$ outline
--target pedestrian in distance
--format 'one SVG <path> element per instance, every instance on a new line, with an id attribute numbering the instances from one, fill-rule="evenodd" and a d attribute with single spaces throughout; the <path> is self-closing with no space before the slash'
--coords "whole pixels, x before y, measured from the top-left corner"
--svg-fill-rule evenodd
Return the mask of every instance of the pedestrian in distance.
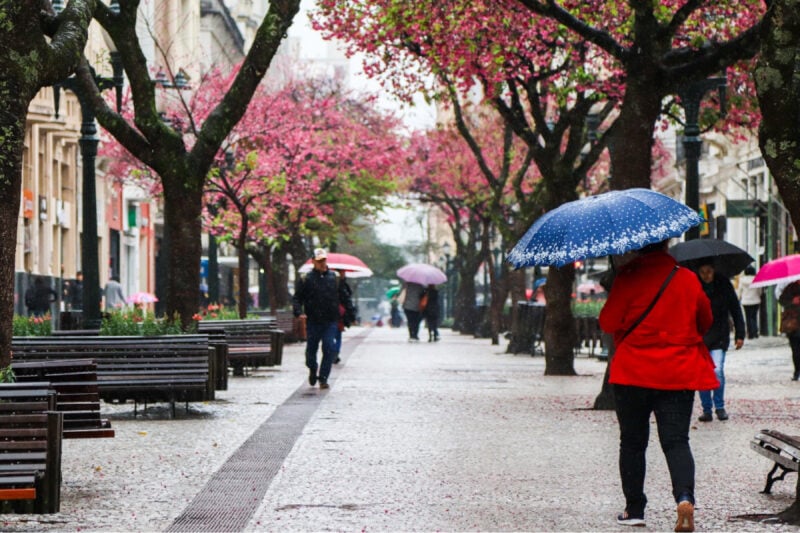
<path id="1" fill-rule="evenodd" d="M 759 337 L 759 312 L 763 288 L 752 288 L 751 285 L 756 273 L 754 267 L 748 266 L 739 278 L 738 285 L 738 293 L 740 301 L 744 309 L 747 334 L 747 339 L 755 339 Z"/>
<path id="2" fill-rule="evenodd" d="M 81 271 L 76 272 L 76 279 L 70 284 L 69 291 L 69 301 L 71 310 L 82 310 L 83 306 L 83 276 Z"/>
<path id="3" fill-rule="evenodd" d="M 107 283 L 104 290 L 105 306 L 106 311 L 118 310 L 125 306 L 126 301 L 118 276 L 112 276 Z"/>
<path id="4" fill-rule="evenodd" d="M 800 281 L 794 281 L 784 287 L 776 286 L 776 294 L 783 309 L 781 321 L 781 332 L 786 334 L 790 344 L 794 369 L 792 377 L 792 381 L 797 381 L 800 376 L 800 326 L 800 293 Z"/>
<path id="5" fill-rule="evenodd" d="M 697 268 L 697 274 L 703 289 L 711 304 L 713 320 L 712 327 L 704 334 L 704 342 L 710 353 L 715 366 L 715 373 L 720 386 L 712 391 L 700 391 L 700 399 L 703 412 L 698 420 L 702 422 L 709 422 L 713 420 L 712 407 L 720 421 L 728 420 L 729 416 L 726 411 L 724 399 L 725 385 L 724 365 L 727 351 L 730 344 L 730 319 L 734 323 L 735 350 L 741 349 L 744 343 L 745 329 L 743 314 L 737 295 L 729 279 L 721 275 L 716 274 L 713 262 L 705 261 L 699 264 Z"/>
<path id="6" fill-rule="evenodd" d="M 425 291 L 425 287 L 420 284 L 412 282 L 406 282 L 401 293 L 402 306 L 405 314 L 408 327 L 410 341 L 419 341 L 418 335 L 422 317 L 420 306 L 420 302 Z"/>
<path id="7" fill-rule="evenodd" d="M 435 285 L 429 285 L 426 291 L 427 297 L 427 303 L 424 310 L 422 311 L 422 315 L 425 320 L 429 335 L 428 342 L 434 342 L 440 340 L 438 329 L 438 325 L 440 316 L 439 293 Z"/>
<path id="8" fill-rule="evenodd" d="M 345 321 L 345 316 L 348 312 L 341 303 L 339 307 L 340 315 L 335 340 L 335 349 L 334 364 L 340 363 L 340 355 L 342 343 L 342 332 L 352 324 L 353 320 Z M 339 277 L 338 282 L 342 288 L 347 292 L 348 297 L 352 300 L 352 290 L 346 281 L 346 270 L 338 269 L 337 273 Z"/>
<path id="9" fill-rule="evenodd" d="M 49 286 L 44 278 L 40 276 L 36 276 L 33 285 L 26 290 L 25 299 L 25 303 L 30 316 L 40 317 L 46 315 L 50 310 L 51 304 L 57 300 L 57 293 L 53 288 Z"/>
<path id="10" fill-rule="evenodd" d="M 327 267 L 327 251 L 322 248 L 316 248 L 312 257 L 313 269 L 303 278 L 297 281 L 293 301 L 293 313 L 295 317 L 306 316 L 306 365 L 309 370 L 309 384 L 313 387 L 319 382 L 320 389 L 329 389 L 328 381 L 335 355 L 336 339 L 340 317 L 340 304 L 345 308 L 344 322 L 348 327 L 355 318 L 354 308 L 345 284 L 340 284 L 335 273 Z M 322 359 L 318 365 L 317 354 L 320 344 L 322 345 Z"/>
<path id="11" fill-rule="evenodd" d="M 649 438 L 651 414 L 655 414 L 659 440 L 669 470 L 678 518 L 674 531 L 694 531 L 695 466 L 689 442 L 689 433 L 695 391 L 718 388 L 712 360 L 703 341 L 703 334 L 710 328 L 713 321 L 711 306 L 695 273 L 678 265 L 674 258 L 667 253 L 668 239 L 639 250 L 635 257 L 618 269 L 607 300 L 599 316 L 600 327 L 614 336 L 615 353 L 610 365 L 609 380 L 614 390 L 616 413 L 620 429 L 619 464 L 621 483 L 626 502 L 625 511 L 617 516 L 617 523 L 630 526 L 644 526 L 647 500 L 644 490 L 646 454 Z"/>

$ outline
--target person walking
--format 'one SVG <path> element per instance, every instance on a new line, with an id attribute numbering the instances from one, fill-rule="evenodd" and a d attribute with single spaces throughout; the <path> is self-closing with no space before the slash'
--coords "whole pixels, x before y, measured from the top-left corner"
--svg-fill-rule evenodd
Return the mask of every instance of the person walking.
<path id="1" fill-rule="evenodd" d="M 76 279 L 70 284 L 69 293 L 70 310 L 82 310 L 83 306 L 83 276 L 81 271 L 76 272 Z"/>
<path id="2" fill-rule="evenodd" d="M 293 301 L 293 313 L 295 317 L 306 316 L 306 365 L 309 370 L 309 385 L 314 386 L 319 382 L 320 389 L 329 389 L 328 381 L 335 355 L 335 341 L 340 315 L 340 303 L 345 309 L 344 319 L 346 326 L 354 320 L 354 308 L 345 284 L 340 284 L 335 273 L 327 267 L 327 251 L 322 248 L 316 248 L 312 257 L 313 269 L 303 278 L 297 281 Z M 320 344 L 322 344 L 322 359 L 318 365 L 317 354 Z"/>
<path id="3" fill-rule="evenodd" d="M 739 277 L 738 288 L 738 293 L 740 302 L 744 309 L 747 335 L 747 339 L 755 339 L 759 337 L 759 311 L 761 302 L 762 288 L 752 288 L 751 285 L 756 273 L 754 267 L 749 266 L 744 269 L 744 274 Z"/>
<path id="4" fill-rule="evenodd" d="M 783 313 L 781 321 L 781 332 L 786 334 L 790 344 L 794 369 L 792 377 L 792 381 L 797 381 L 800 376 L 800 329 L 797 328 L 800 317 L 800 281 L 794 281 L 783 287 L 778 286 L 775 291 L 778 296 L 779 302 L 783 308 Z M 789 323 L 792 323 L 792 328 L 787 327 Z M 786 320 L 790 316 L 794 320 Z"/>
<path id="5" fill-rule="evenodd" d="M 420 284 L 412 282 L 406 282 L 404 288 L 405 296 L 402 303 L 408 326 L 409 336 L 409 341 L 420 341 L 418 336 L 422 315 L 420 305 L 420 301 L 425 291 L 425 287 Z"/>
<path id="6" fill-rule="evenodd" d="M 609 381 L 614 388 L 615 408 L 620 430 L 619 464 L 621 483 L 626 502 L 625 511 L 617 516 L 617 523 L 630 526 L 644 526 L 647 500 L 644 490 L 646 455 L 650 429 L 650 416 L 654 413 L 661 447 L 667 462 L 678 516 L 675 531 L 694 531 L 695 467 L 689 441 L 689 432 L 695 390 L 716 389 L 719 384 L 714 373 L 712 362 L 702 336 L 711 326 L 713 319 L 710 304 L 696 275 L 690 270 L 679 266 L 667 252 L 668 240 L 646 246 L 619 269 L 599 318 L 600 327 L 614 336 L 615 354 L 610 364 Z"/>
<path id="7" fill-rule="evenodd" d="M 117 310 L 123 307 L 126 302 L 122 287 L 117 276 L 112 276 L 107 283 L 104 290 L 105 304 L 105 310 L 108 311 Z"/>
<path id="8" fill-rule="evenodd" d="M 340 313 L 340 317 L 337 325 L 337 329 L 335 338 L 334 359 L 333 363 L 336 364 L 340 363 L 340 354 L 342 342 L 342 333 L 345 328 L 351 325 L 352 321 L 345 321 L 346 309 L 341 303 L 339 309 Z M 346 271 L 341 269 L 337 270 L 339 278 L 338 281 L 341 287 L 340 288 L 347 292 L 348 297 L 352 300 L 352 290 L 346 281 Z"/>
<path id="9" fill-rule="evenodd" d="M 427 297 L 427 303 L 424 310 L 422 312 L 422 316 L 425 320 L 429 335 L 429 342 L 434 342 L 440 340 L 438 329 L 438 325 L 440 312 L 439 297 L 439 293 L 435 285 L 429 285 L 426 291 Z"/>
<path id="10" fill-rule="evenodd" d="M 724 367 L 726 354 L 730 344 L 730 319 L 734 323 L 735 350 L 741 349 L 744 343 L 745 329 L 741 306 L 732 284 L 728 278 L 716 274 L 713 263 L 707 261 L 700 264 L 697 269 L 697 274 L 701 282 L 702 287 L 711 304 L 713 320 L 712 327 L 704 334 L 704 343 L 709 350 L 715 366 L 715 373 L 720 386 L 712 391 L 700 391 L 700 399 L 703 412 L 698 420 L 702 422 L 709 422 L 713 420 L 712 407 L 720 421 L 728 420 L 729 416 L 726 411 L 724 399 L 725 385 Z"/>
<path id="11" fill-rule="evenodd" d="M 43 277 L 37 276 L 34 280 L 34 284 L 26 290 L 25 301 L 30 316 L 41 317 L 48 313 L 51 305 L 57 298 L 57 294 L 55 290 L 47 284 Z"/>

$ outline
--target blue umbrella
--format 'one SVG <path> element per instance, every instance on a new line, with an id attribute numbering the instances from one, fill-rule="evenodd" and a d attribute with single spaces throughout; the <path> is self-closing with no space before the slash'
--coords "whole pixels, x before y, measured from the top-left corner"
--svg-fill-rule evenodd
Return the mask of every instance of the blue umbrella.
<path id="1" fill-rule="evenodd" d="M 588 258 L 622 254 L 682 234 L 688 229 L 701 223 L 703 218 L 685 205 L 665 195 L 651 190 L 638 188 L 609 192 L 566 203 L 540 217 L 519 241 L 508 255 L 507 260 L 516 268 L 538 265 L 553 265 L 559 267 L 575 261 Z"/>

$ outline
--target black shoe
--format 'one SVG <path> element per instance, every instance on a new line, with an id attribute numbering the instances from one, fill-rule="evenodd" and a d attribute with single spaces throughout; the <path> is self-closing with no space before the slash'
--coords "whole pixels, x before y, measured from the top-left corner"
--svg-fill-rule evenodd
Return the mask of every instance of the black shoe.
<path id="1" fill-rule="evenodd" d="M 434 337 L 434 340 L 435 342 L 440 340 L 440 338 L 438 335 Z"/>
<path id="2" fill-rule="evenodd" d="M 796 374 L 794 374 L 792 378 L 792 381 L 798 381 L 798 379 L 800 376 L 800 375 Z"/>
<path id="3" fill-rule="evenodd" d="M 729 419 L 729 417 L 725 410 L 726 409 L 717 409 L 716 412 L 717 417 L 720 421 L 724 421 Z"/>
<path id="4" fill-rule="evenodd" d="M 711 412 L 704 412 L 699 418 L 698 416 L 698 421 L 705 422 L 709 422 L 713 420 L 713 416 L 712 416 Z"/>
<path id="5" fill-rule="evenodd" d="M 321 390 L 328 389 L 330 387 L 326 380 L 324 380 L 320 379 L 320 383 L 319 387 Z"/>
<path id="6" fill-rule="evenodd" d="M 316 370 L 310 370 L 308 381 L 311 386 L 315 386 L 317 382 L 318 378 L 316 372 Z"/>
<path id="7" fill-rule="evenodd" d="M 336 356 L 333 362 L 335 364 L 339 364 L 341 361 L 340 357 L 338 356 Z"/>
<path id="8" fill-rule="evenodd" d="M 618 524 L 636 527 L 645 527 L 646 523 L 643 516 L 639 517 L 635 517 L 630 515 L 626 512 L 617 515 L 617 522 Z"/>

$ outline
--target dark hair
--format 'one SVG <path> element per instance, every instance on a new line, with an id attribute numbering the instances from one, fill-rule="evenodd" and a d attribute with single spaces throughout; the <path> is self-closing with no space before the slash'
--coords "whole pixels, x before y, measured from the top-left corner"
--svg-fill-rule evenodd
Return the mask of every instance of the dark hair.
<path id="1" fill-rule="evenodd" d="M 755 275 L 756 273 L 756 271 L 754 267 L 752 266 L 747 266 L 744 271 L 744 274 L 747 275 Z"/>
<path id="2" fill-rule="evenodd" d="M 669 243 L 669 239 L 668 239 L 654 243 L 652 243 L 640 249 L 639 252 L 641 254 L 648 254 L 654 252 L 661 251 L 665 251 Z"/>

